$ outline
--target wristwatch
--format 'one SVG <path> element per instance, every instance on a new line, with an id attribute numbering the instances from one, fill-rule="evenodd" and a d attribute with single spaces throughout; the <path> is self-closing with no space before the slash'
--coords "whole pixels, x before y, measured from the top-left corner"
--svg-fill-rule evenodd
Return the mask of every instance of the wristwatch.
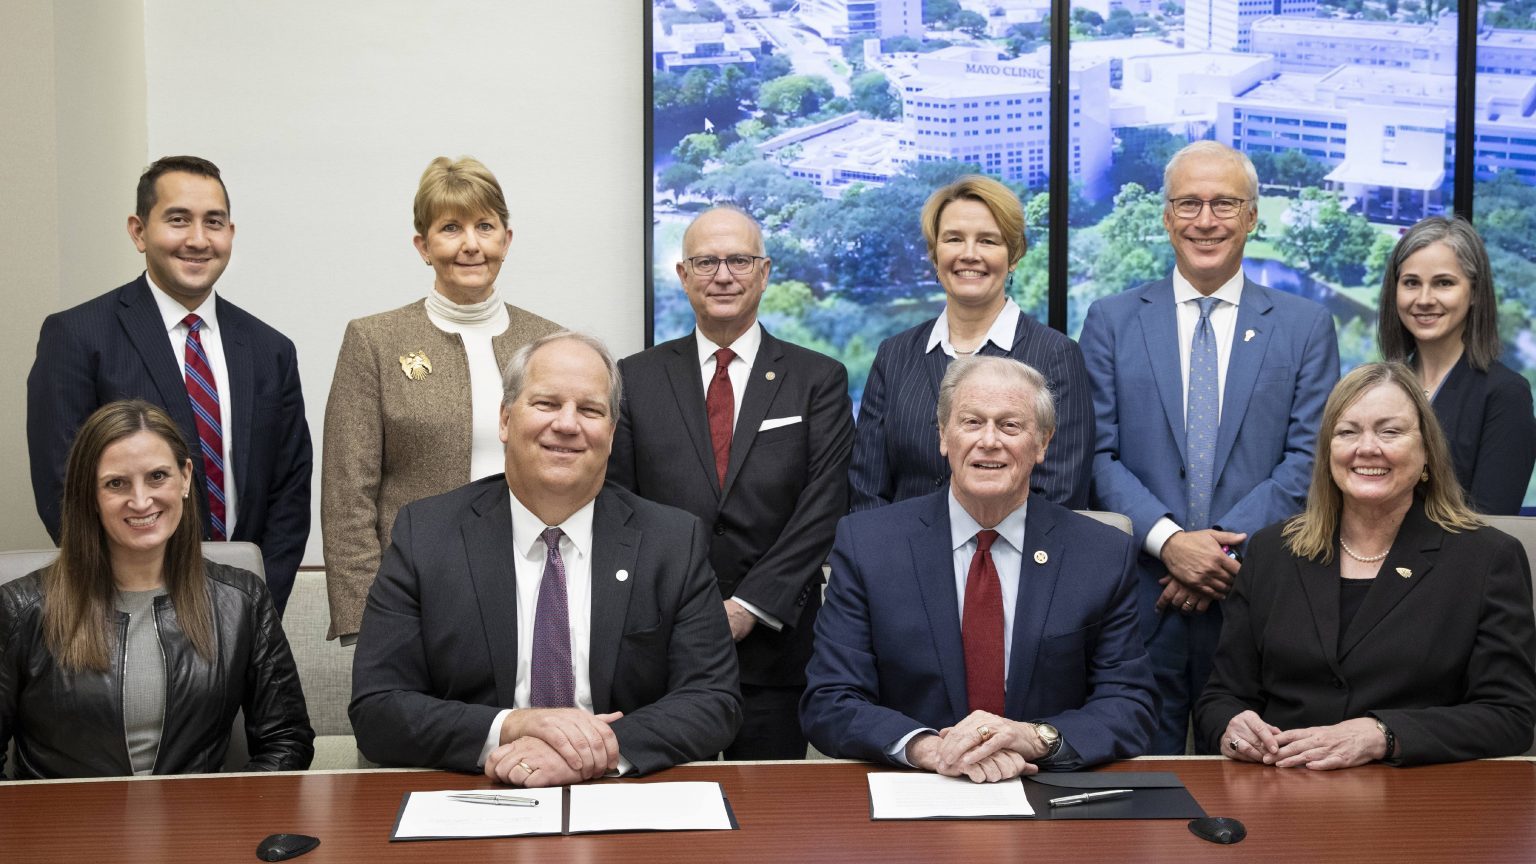
<path id="1" fill-rule="evenodd" d="M 1047 760 L 1056 756 L 1061 747 L 1061 737 L 1059 732 L 1054 726 L 1047 723 L 1033 723 L 1034 728 L 1038 736 L 1047 747 L 1047 751 L 1041 759 Z"/>

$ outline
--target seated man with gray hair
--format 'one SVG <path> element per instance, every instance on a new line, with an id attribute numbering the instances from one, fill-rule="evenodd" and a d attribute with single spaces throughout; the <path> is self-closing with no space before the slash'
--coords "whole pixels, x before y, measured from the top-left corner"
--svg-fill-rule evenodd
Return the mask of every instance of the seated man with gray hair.
<path id="1" fill-rule="evenodd" d="M 1044 770 L 1068 770 L 1143 753 L 1151 740 L 1156 699 L 1134 607 L 1135 549 L 1127 534 L 1028 493 L 1030 472 L 1042 461 L 1056 424 L 1053 397 L 1039 372 L 1011 358 L 974 356 L 954 360 L 941 382 L 937 413 L 940 448 L 953 472 L 947 489 L 844 518 L 839 525 L 831 557 L 829 589 L 818 623 L 800 720 L 811 743 L 827 755 L 893 763 L 988 783 Z"/>
<path id="2" fill-rule="evenodd" d="M 359 748 L 368 759 L 385 764 L 476 771 L 515 786 L 559 786 L 616 773 L 646 773 L 715 754 L 732 741 L 743 716 L 734 645 L 708 560 L 708 539 L 697 518 L 604 483 L 620 400 L 619 370 L 605 346 L 593 337 L 560 331 L 520 348 L 506 368 L 499 435 L 506 446 L 506 472 L 403 507 L 395 523 L 392 540 L 368 597 L 357 645 L 350 713 Z"/>

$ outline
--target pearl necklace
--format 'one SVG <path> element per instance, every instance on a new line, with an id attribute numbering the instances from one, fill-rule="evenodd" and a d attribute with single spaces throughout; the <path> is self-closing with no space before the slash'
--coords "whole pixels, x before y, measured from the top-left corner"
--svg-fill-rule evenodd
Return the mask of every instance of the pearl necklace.
<path id="1" fill-rule="evenodd" d="M 1341 538 L 1339 542 L 1344 552 L 1357 561 L 1364 563 L 1374 563 L 1382 560 L 1390 553 L 1390 548 L 1386 551 L 1374 556 L 1363 556 L 1357 553 L 1348 546 Z"/>

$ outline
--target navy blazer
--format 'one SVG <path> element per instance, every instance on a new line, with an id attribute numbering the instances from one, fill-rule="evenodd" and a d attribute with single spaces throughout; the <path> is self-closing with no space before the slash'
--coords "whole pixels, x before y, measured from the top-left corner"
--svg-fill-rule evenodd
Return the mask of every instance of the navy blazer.
<path id="1" fill-rule="evenodd" d="M 885 751 L 913 729 L 951 727 L 970 713 L 953 561 L 947 490 L 844 518 L 838 526 L 826 603 L 816 623 L 816 644 L 801 705 L 801 723 L 809 741 L 826 755 L 891 763 Z M 1138 629 L 1135 601 L 1134 549 L 1125 533 L 1033 496 L 1029 500 L 1005 701 L 1007 718 L 1053 724 L 1086 765 L 1141 755 L 1150 744 L 1156 701 L 1152 672 Z"/>
<path id="2" fill-rule="evenodd" d="M 813 622 L 821 601 L 822 566 L 831 547 L 836 522 L 848 507 L 848 462 L 854 430 L 845 368 L 833 358 L 778 340 L 765 330 L 744 394 L 732 440 L 724 489 L 718 481 L 704 398 L 704 385 L 694 332 L 620 361 L 624 397 L 609 463 L 608 479 L 650 500 L 687 510 L 711 528 L 709 558 L 723 598 L 739 597 L 778 619 L 784 630 L 756 626 L 737 646 L 742 683 L 760 686 L 801 686 L 811 649 Z M 761 432 L 763 422 L 779 424 Z"/>
<path id="3" fill-rule="evenodd" d="M 1229 359 L 1215 453 L 1211 522 L 1224 530 L 1250 534 L 1300 510 L 1308 488 L 1321 412 L 1340 371 L 1333 317 L 1320 304 L 1249 281 L 1245 282 Z M 1088 311 L 1080 339 L 1093 384 L 1098 440 L 1093 472 L 1094 506 L 1131 517 L 1137 549 L 1141 549 L 1152 526 L 1165 515 L 1182 525 L 1186 517 L 1184 389 L 1172 279 L 1164 279 L 1096 301 Z M 1162 575 L 1160 562 L 1149 572 Z"/>
<path id="4" fill-rule="evenodd" d="M 1521 543 L 1491 527 L 1451 534 L 1427 518 L 1421 501 L 1414 502 L 1356 615 L 1340 637 L 1340 576 L 1337 556 L 1328 564 L 1295 556 L 1284 546 L 1279 523 L 1255 536 L 1233 594 L 1225 601 L 1223 628 L 1211 678 L 1195 709 L 1197 736 L 1214 753 L 1231 718 L 1246 709 L 1281 729 L 1328 725 L 1371 714 L 1383 720 L 1396 736 L 1402 765 L 1518 755 L 1530 747 L 1536 711 L 1536 625 L 1533 621 L 1531 570 Z"/>
<path id="5" fill-rule="evenodd" d="M 924 350 L 937 319 L 886 338 L 879 346 L 860 403 L 851 468 L 852 510 L 860 511 L 932 492 L 947 485 L 950 472 L 947 460 L 940 454 L 936 415 L 939 384 L 952 359 L 940 349 Z M 1087 507 L 1095 436 L 1092 385 L 1078 343 L 1021 313 L 1011 349 L 1006 353 L 988 341 L 979 352 L 987 356 L 1009 356 L 1031 366 L 1043 375 L 1055 399 L 1058 426 L 1042 463 L 1031 473 L 1031 495 L 1073 508 Z"/>
<path id="6" fill-rule="evenodd" d="M 173 419 L 193 451 L 194 484 L 204 522 L 203 539 L 209 539 L 205 475 L 197 444 L 199 439 L 182 372 L 144 274 L 136 280 L 75 307 L 46 317 L 41 328 L 36 359 L 27 380 L 27 436 L 36 508 L 51 536 L 58 541 L 63 477 L 68 454 L 78 428 L 100 406 L 122 399 L 141 399 L 160 406 Z M 218 295 L 216 309 L 230 384 L 231 421 L 229 430 L 238 508 L 234 534 L 227 539 L 257 543 L 262 551 L 266 579 L 279 613 L 284 608 L 303 554 L 310 527 L 311 447 L 293 342 L 279 332 Z"/>
<path id="7" fill-rule="evenodd" d="M 499 474 L 402 507 L 394 524 L 392 541 L 368 595 L 353 667 L 353 696 L 349 710 L 359 749 L 373 762 L 476 772 L 480 752 L 499 710 L 514 707 L 517 672 L 517 594 L 509 490 L 504 475 Z M 607 483 L 596 498 L 593 520 L 589 678 L 595 713 L 625 712 L 612 726 L 622 754 L 640 774 L 715 755 L 734 739 L 743 715 L 730 627 L 707 563 L 704 530 L 692 515 L 638 497 Z"/>
<path id="8" fill-rule="evenodd" d="M 1536 422 L 1530 385 L 1526 380 L 1496 360 L 1484 373 L 1473 368 L 1465 351 L 1434 395 L 1433 407 L 1447 439 L 1457 478 L 1468 495 L 1470 506 L 1484 514 L 1519 515 L 1536 460 Z"/>

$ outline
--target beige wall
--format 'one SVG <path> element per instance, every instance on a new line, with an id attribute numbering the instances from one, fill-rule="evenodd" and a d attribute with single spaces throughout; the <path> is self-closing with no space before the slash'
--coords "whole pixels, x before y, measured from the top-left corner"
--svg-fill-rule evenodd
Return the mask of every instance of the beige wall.
<path id="1" fill-rule="evenodd" d="M 0 341 L 14 352 L 0 385 L 0 487 L 11 493 L 0 497 L 0 549 L 48 545 L 48 538 L 35 514 L 25 446 L 25 378 L 33 360 L 39 324 L 44 316 L 125 281 L 138 257 L 125 238 L 114 251 L 101 243 L 101 236 L 114 231 L 123 238 L 123 221 L 132 204 L 106 198 L 101 190 L 119 188 L 142 167 L 145 152 L 143 14 L 141 0 L 8 0 L 0 5 L 0 56 L 4 56 L 6 73 L 0 77 L 0 178 L 0 297 L 5 297 L 5 312 L 0 317 Z"/>

